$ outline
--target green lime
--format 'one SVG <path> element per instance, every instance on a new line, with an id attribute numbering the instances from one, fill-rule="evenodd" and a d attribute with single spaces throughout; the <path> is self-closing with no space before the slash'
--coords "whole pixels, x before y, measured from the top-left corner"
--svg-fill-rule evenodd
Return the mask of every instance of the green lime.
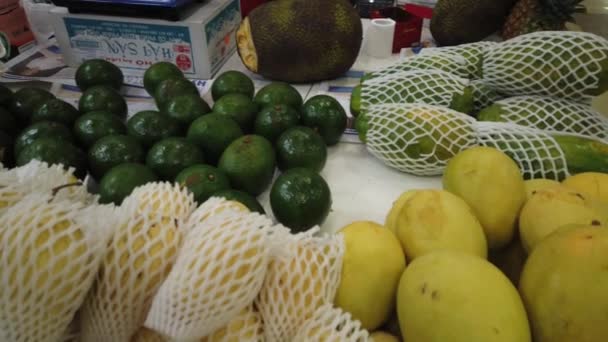
<path id="1" fill-rule="evenodd" d="M 322 136 L 326 144 L 330 146 L 337 143 L 345 130 L 347 125 L 347 117 L 345 111 L 339 102 L 332 97 L 327 95 L 318 95 L 307 100 L 303 107 L 302 120 L 302 124 L 312 128 Z"/>
<path id="2" fill-rule="evenodd" d="M 244 134 L 238 124 L 233 120 L 227 117 L 212 113 L 211 114 L 203 116 L 195 120 L 190 126 L 187 133 L 187 138 L 198 146 L 203 151 L 207 161 L 214 164 L 218 161 L 221 155 L 228 146 L 235 140 Z"/>
<path id="3" fill-rule="evenodd" d="M 232 186 L 236 189 L 245 191 L 252 195 L 256 196 L 262 193 L 270 184 L 274 174 L 276 163 L 275 154 L 272 145 L 266 138 L 255 135 L 246 135 L 235 140 L 226 148 L 219 161 L 218 168 L 226 174 L 230 180 Z"/>
<path id="4" fill-rule="evenodd" d="M 196 145 L 184 138 L 178 137 L 170 137 L 162 140 L 153 145 L 148 152 L 146 159 L 146 165 L 156 173 L 161 179 L 173 181 L 181 171 L 190 166 L 204 163 L 204 159 L 202 151 Z"/>
<path id="5" fill-rule="evenodd" d="M 244 132 L 251 132 L 255 118 L 259 108 L 250 98 L 242 94 L 227 94 L 214 103 L 213 112 L 230 118 L 236 121 Z"/>
<path id="6" fill-rule="evenodd" d="M 112 135 L 106 136 L 96 141 L 91 147 L 88 152 L 88 162 L 90 171 L 96 179 L 100 179 L 108 170 L 117 165 L 130 162 L 135 163 L 145 162 L 145 151 L 139 142 L 133 137 L 125 135 Z"/>
<path id="7" fill-rule="evenodd" d="M 225 95 L 237 93 L 242 94 L 252 99 L 255 90 L 253 81 L 245 74 L 239 71 L 232 70 L 220 74 L 213 82 L 211 90 L 213 100 L 216 101 Z"/>
<path id="8" fill-rule="evenodd" d="M 1 84 L 0 85 L 0 106 L 9 106 L 13 100 L 13 94 L 12 90 L 5 86 Z"/>
<path id="9" fill-rule="evenodd" d="M 230 184 L 226 175 L 218 169 L 212 166 L 203 164 L 197 164 L 184 169 L 179 173 L 175 179 L 175 181 L 181 185 L 186 187 L 193 193 L 195 201 L 200 204 L 204 202 L 216 192 L 225 189 L 230 189 Z"/>
<path id="10" fill-rule="evenodd" d="M 235 201 L 240 203 L 247 207 L 251 212 L 257 212 L 261 214 L 265 214 L 265 210 L 257 200 L 256 198 L 249 194 L 245 192 L 237 190 L 231 189 L 216 191 L 212 196 L 215 197 L 223 198 L 230 201 Z"/>
<path id="11" fill-rule="evenodd" d="M 52 121 L 71 126 L 80 114 L 76 108 L 68 102 L 55 98 L 46 101 L 33 112 L 31 116 L 31 123 L 42 121 Z"/>
<path id="12" fill-rule="evenodd" d="M 110 62 L 100 59 L 91 59 L 82 63 L 78 68 L 75 75 L 75 79 L 76 83 L 81 90 L 85 91 L 91 87 L 102 85 L 111 87 L 115 89 L 120 89 L 124 80 L 123 72 L 115 65 Z"/>
<path id="13" fill-rule="evenodd" d="M 117 116 L 106 111 L 92 111 L 81 116 L 74 122 L 74 134 L 79 142 L 85 147 L 89 147 L 99 139 L 105 136 L 111 135 L 124 134 L 127 132 L 126 127 L 122 120 Z"/>
<path id="14" fill-rule="evenodd" d="M 86 177 L 87 165 L 86 154 L 82 151 L 67 141 L 58 139 L 55 137 L 40 137 L 21 149 L 17 156 L 16 166 L 21 166 L 26 164 L 33 160 L 39 160 L 51 164 L 61 164 L 67 167 L 73 167 L 75 170 L 75 175 L 80 178 Z"/>
<path id="15" fill-rule="evenodd" d="M 73 142 L 73 137 L 69 128 L 62 124 L 49 121 L 41 121 L 33 124 L 25 128 L 16 138 L 14 148 L 15 155 L 19 155 L 22 150 L 36 140 L 43 137 L 49 137 L 65 141 L 69 143 Z"/>
<path id="16" fill-rule="evenodd" d="M 307 230 L 313 226 L 322 224 L 328 215 L 332 204 L 331 195 L 329 187 L 325 180 L 317 173 L 309 169 L 303 168 L 294 168 L 286 171 L 277 178 L 270 191 L 270 204 L 275 217 L 278 221 L 289 228 L 294 232 L 299 232 Z"/>
<path id="17" fill-rule="evenodd" d="M 105 85 L 91 87 L 84 91 L 79 100 L 79 111 L 82 113 L 86 113 L 94 111 L 107 111 L 116 115 L 122 118 L 126 117 L 127 113 L 127 104 L 125 100 L 119 92 L 113 88 Z"/>
<path id="18" fill-rule="evenodd" d="M 163 113 L 174 119 L 187 128 L 193 121 L 202 116 L 209 113 L 211 110 L 209 106 L 199 95 L 189 94 L 177 96 L 168 102 Z"/>
<path id="19" fill-rule="evenodd" d="M 143 81 L 144 87 L 150 96 L 154 96 L 154 92 L 159 83 L 160 83 L 164 80 L 171 78 L 182 78 L 184 77 L 183 73 L 176 65 L 169 62 L 162 61 L 153 64 L 146 70 L 144 74 Z"/>
<path id="20" fill-rule="evenodd" d="M 14 166 L 14 145 L 13 147 L 14 142 L 12 137 L 6 133 L 0 130 L 0 162 L 4 168 L 10 168 Z"/>
<path id="21" fill-rule="evenodd" d="M 140 111 L 131 117 L 127 122 L 127 128 L 128 134 L 136 138 L 145 147 L 150 147 L 155 143 L 165 138 L 180 135 L 180 130 L 179 123 L 173 119 L 156 111 Z"/>
<path id="22" fill-rule="evenodd" d="M 101 179 L 99 187 L 99 203 L 113 203 L 119 206 L 126 197 L 130 195 L 133 190 L 138 187 L 147 183 L 157 181 L 157 177 L 149 168 L 142 164 L 136 163 L 124 163 L 116 166 L 110 169 Z"/>
<path id="23" fill-rule="evenodd" d="M 261 107 L 269 105 L 280 104 L 285 104 L 289 105 L 297 110 L 299 110 L 302 105 L 303 101 L 301 94 L 292 86 L 287 83 L 279 82 L 273 82 L 261 88 L 255 96 L 254 101 Z"/>
<path id="24" fill-rule="evenodd" d="M 280 170 L 284 170 L 301 167 L 310 169 L 316 172 L 320 172 L 323 168 L 326 162 L 327 156 L 327 148 L 321 136 L 313 130 L 307 127 L 293 127 L 285 132 L 279 137 L 276 144 L 277 156 L 277 162 Z"/>
<path id="25" fill-rule="evenodd" d="M 20 89 L 13 94 L 13 99 L 8 109 L 14 116 L 21 125 L 26 125 L 30 122 L 30 118 L 32 114 L 38 107 L 48 100 L 56 97 L 49 92 L 43 89 L 30 87 L 25 87 Z"/>
<path id="26" fill-rule="evenodd" d="M 10 136 L 16 136 L 19 132 L 19 126 L 13 115 L 9 111 L 2 107 L 0 107 L 0 130 L 6 134 Z"/>
<path id="27" fill-rule="evenodd" d="M 264 107 L 257 115 L 254 125 L 254 133 L 263 136 L 274 143 L 279 136 L 286 130 L 290 128 L 298 125 L 300 117 L 298 111 L 288 105 L 282 104 L 277 104 Z"/>
<path id="28" fill-rule="evenodd" d="M 174 77 L 163 80 L 158 84 L 154 92 L 154 98 L 157 106 L 159 110 L 163 111 L 170 100 L 177 96 L 189 94 L 200 96 L 197 88 L 192 82 L 185 78 L 181 77 Z"/>

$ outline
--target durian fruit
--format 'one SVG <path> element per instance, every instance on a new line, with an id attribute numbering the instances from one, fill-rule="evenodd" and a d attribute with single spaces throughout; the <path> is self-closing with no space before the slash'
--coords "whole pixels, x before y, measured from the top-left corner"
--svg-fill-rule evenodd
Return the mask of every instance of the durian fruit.
<path id="1" fill-rule="evenodd" d="M 11 169 L 5 169 L 0 171 L 0 214 L 9 207 L 17 202 L 28 194 L 35 193 L 43 195 L 52 194 L 57 201 L 62 199 L 79 201 L 88 204 L 96 203 L 97 197 L 87 192 L 86 184 L 87 180 L 83 182 L 76 178 L 73 168 L 65 169 L 59 165 L 49 165 L 43 162 L 34 160 L 23 166 Z"/>
<path id="2" fill-rule="evenodd" d="M 50 196 L 33 194 L 24 197 L 4 212 L 0 219 L 0 279 L 2 286 L 0 293 L 0 340 L 15 342 L 36 342 L 59 341 L 65 338 L 75 314 L 83 302 L 97 272 L 115 223 L 115 208 L 108 206 L 86 206 L 78 202 L 54 199 Z"/>
<path id="3" fill-rule="evenodd" d="M 132 194 L 126 198 L 120 208 L 120 219 L 92 288 L 82 309 L 82 338 L 86 341 L 128 341 L 143 324 L 153 299 L 161 285 L 168 275 L 177 257 L 185 231 L 183 226 L 194 206 L 193 196 L 177 184 L 163 183 L 150 183 L 134 190 Z"/>

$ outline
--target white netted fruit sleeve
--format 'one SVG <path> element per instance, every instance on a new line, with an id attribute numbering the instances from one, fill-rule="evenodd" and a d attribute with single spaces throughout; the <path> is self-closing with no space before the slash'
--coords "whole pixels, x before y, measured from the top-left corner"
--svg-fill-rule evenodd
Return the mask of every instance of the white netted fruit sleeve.
<path id="1" fill-rule="evenodd" d="M 142 325 L 155 295 L 174 263 L 183 239 L 183 225 L 193 207 L 192 196 L 178 186 L 167 183 L 150 183 L 135 190 L 123 203 L 120 209 L 120 216 L 117 230 L 112 238 L 98 275 L 82 309 L 82 338 L 86 341 L 97 342 L 110 341 L 115 342 L 128 341 Z"/>
<path id="2" fill-rule="evenodd" d="M 441 174 L 448 161 L 458 153 L 477 144 L 476 132 L 473 126 L 475 119 L 466 115 L 446 108 L 421 104 L 389 104 L 372 106 L 367 114 L 369 125 L 367 133 L 367 149 L 376 157 L 389 166 L 404 172 L 411 173 L 415 175 L 437 175 Z"/>
<path id="3" fill-rule="evenodd" d="M 482 115 L 478 118 L 487 121 L 510 122 L 525 126 L 550 131 L 573 133 L 604 139 L 608 139 L 608 119 L 588 105 L 573 102 L 556 98 L 540 96 L 522 96 L 504 99 L 497 102 L 485 111 L 487 115 Z"/>
<path id="4" fill-rule="evenodd" d="M 459 56 L 465 59 L 466 74 L 463 76 L 471 79 L 477 79 L 481 77 L 483 57 L 487 52 L 498 44 L 496 42 L 484 41 L 472 43 L 454 46 L 435 48 L 423 48 L 420 53 L 421 56 L 439 55 L 444 56 Z"/>
<path id="5" fill-rule="evenodd" d="M 474 80 L 470 82 L 470 87 L 472 91 L 473 97 L 473 112 L 476 113 L 483 109 L 504 98 L 504 97 L 497 92 L 486 84 L 485 84 L 483 80 Z"/>
<path id="6" fill-rule="evenodd" d="M 483 78 L 486 83 L 501 93 L 512 96 L 523 95 L 541 95 L 578 100 L 590 100 L 592 96 L 600 94 L 600 75 L 608 71 L 608 40 L 594 34 L 582 32 L 556 31 L 545 31 L 523 35 L 497 45 L 488 51 L 485 57 L 483 65 Z"/>
<path id="7" fill-rule="evenodd" d="M 312 236 L 319 228 L 291 237 L 290 241 L 284 245 L 285 250 L 290 252 L 289 255 L 278 257 L 271 260 L 263 286 L 256 301 L 256 305 L 263 319 L 265 340 L 278 342 L 291 341 L 302 324 L 311 317 L 317 308 L 326 303 L 332 303 L 339 285 L 344 249 L 344 242 L 341 235 L 334 235 L 318 237 Z"/>
<path id="8" fill-rule="evenodd" d="M 292 342 L 306 342 L 310 341 L 327 342 L 363 342 L 372 341 L 369 334 L 365 329 L 361 327 L 361 323 L 357 320 L 353 319 L 349 313 L 345 312 L 339 308 L 335 308 L 330 304 L 325 304 L 317 309 L 312 316 L 299 328 L 297 333 Z"/>
<path id="9" fill-rule="evenodd" d="M 467 86 L 469 81 L 445 72 L 433 70 L 417 70 L 383 76 L 365 81 L 362 86 L 361 95 L 361 110 L 363 114 L 371 106 L 377 104 L 408 103 L 422 103 L 446 107 L 450 106 L 455 95 L 463 95 Z"/>
<path id="10" fill-rule="evenodd" d="M 252 306 L 249 306 L 243 310 L 226 326 L 218 330 L 212 334 L 200 340 L 200 342 L 263 342 L 263 326 L 261 316 Z"/>
<path id="11" fill-rule="evenodd" d="M 2 285 L 0 292 L 0 340 L 15 342 L 38 342 L 59 341 L 67 335 L 69 326 L 76 312 L 83 302 L 97 271 L 113 226 L 114 210 L 111 206 L 96 206 L 84 207 L 82 203 L 62 200 L 53 200 L 48 196 L 35 194 L 26 196 L 0 216 L 0 278 Z"/>
<path id="12" fill-rule="evenodd" d="M 229 207 L 214 215 L 208 216 L 209 208 L 202 206 L 193 213 L 187 222 L 188 226 L 184 244 L 178 256 L 174 267 L 154 298 L 145 326 L 155 330 L 173 339 L 182 340 L 200 339 L 225 326 L 245 308 L 251 304 L 259 291 L 265 276 L 271 252 L 269 240 L 273 223 L 267 218 L 256 213 L 246 213 L 236 209 L 227 201 L 222 201 Z"/>
<path id="13" fill-rule="evenodd" d="M 66 170 L 60 165 L 52 165 L 35 160 L 23 166 L 11 169 L 0 171 L 0 214 L 2 212 L 28 194 L 37 193 L 43 196 L 53 194 L 55 199 L 59 200 L 63 199 L 70 200 L 79 201 L 87 204 L 96 202 L 96 197 L 88 193 L 86 187 L 86 179 L 83 183 L 75 177 L 73 168 Z"/>
<path id="14" fill-rule="evenodd" d="M 565 155 L 556 140 L 547 133 L 543 131 L 510 123 L 478 122 L 476 128 L 480 145 L 491 147 L 498 149 L 510 156 L 519 166 L 525 179 L 541 178 L 559 180 L 563 179 L 569 175 Z"/>
<path id="15" fill-rule="evenodd" d="M 437 70 L 451 73 L 462 78 L 466 78 L 470 75 L 467 69 L 467 61 L 463 56 L 455 54 L 431 54 L 426 56 L 422 55 L 413 56 L 405 59 L 391 66 L 367 75 L 368 78 L 375 78 L 402 72 L 428 70 Z"/>

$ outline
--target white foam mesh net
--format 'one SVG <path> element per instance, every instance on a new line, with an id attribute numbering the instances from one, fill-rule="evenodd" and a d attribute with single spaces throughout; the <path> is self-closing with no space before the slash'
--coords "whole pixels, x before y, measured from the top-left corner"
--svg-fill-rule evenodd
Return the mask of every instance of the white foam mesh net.
<path id="1" fill-rule="evenodd" d="M 92 288 L 82 309 L 82 340 L 91 342 L 102 341 L 128 341 L 143 323 L 154 296 L 171 269 L 182 242 L 182 234 L 178 218 L 164 215 L 149 208 L 146 212 L 136 201 L 125 201 L 120 211 L 120 219 L 117 230 L 112 238 L 98 274 Z"/>
<path id="2" fill-rule="evenodd" d="M 604 117 L 587 105 L 550 97 L 536 96 L 521 96 L 509 98 L 496 102 L 496 105 L 500 106 L 500 121 L 515 123 L 524 126 L 536 128 L 543 130 L 581 134 L 602 139 L 608 138 L 608 119 Z"/>
<path id="3" fill-rule="evenodd" d="M 310 341 L 327 342 L 364 342 L 371 341 L 370 335 L 365 329 L 361 327 L 361 323 L 357 320 L 353 319 L 349 313 L 345 312 L 339 308 L 335 308 L 330 304 L 325 304 L 317 309 L 314 313 L 311 318 L 306 321 L 299 329 L 292 342 L 306 342 Z"/>
<path id="4" fill-rule="evenodd" d="M 476 128 L 480 145 L 491 147 L 498 149 L 510 156 L 519 166 L 525 179 L 541 178 L 559 180 L 563 179 L 569 175 L 566 162 L 565 155 L 557 142 L 546 132 L 536 129 L 522 126 L 510 123 L 478 122 Z"/>
<path id="5" fill-rule="evenodd" d="M 447 107 L 451 104 L 453 96 L 462 94 L 469 81 L 445 72 L 434 70 L 417 70 L 383 76 L 365 81 L 362 86 L 361 99 L 361 108 L 363 112 L 372 105 L 376 104 L 399 103 L 424 103 L 434 105 Z"/>
<path id="6" fill-rule="evenodd" d="M 483 80 L 472 80 L 469 85 L 471 88 L 473 96 L 473 111 L 476 113 L 483 109 L 504 98 L 504 97 L 487 85 L 485 84 Z"/>
<path id="7" fill-rule="evenodd" d="M 486 52 L 497 44 L 496 42 L 483 41 L 468 44 L 464 44 L 456 46 L 429 48 L 422 49 L 420 53 L 421 56 L 433 55 L 452 56 L 462 56 L 466 61 L 466 73 L 463 77 L 474 79 L 480 78 L 481 74 L 481 68 L 483 59 Z"/>
<path id="8" fill-rule="evenodd" d="M 114 208 L 107 206 L 94 206 L 84 207 L 81 203 L 63 200 L 51 200 L 49 196 L 28 195 L 5 212 L 0 218 L 0 278 L 2 285 L 0 292 L 0 340 L 15 342 L 37 342 L 58 341 L 67 336 L 70 323 L 84 299 L 97 271 L 113 226 Z"/>
<path id="9" fill-rule="evenodd" d="M 421 70 L 438 70 L 451 73 L 460 77 L 467 78 L 469 74 L 467 67 L 467 61 L 462 55 L 454 54 L 430 54 L 428 55 L 418 55 L 407 58 L 387 68 L 371 73 L 369 77 L 373 77 L 374 78 L 401 72 Z"/>
<path id="10" fill-rule="evenodd" d="M 250 305 L 233 318 L 228 325 L 220 329 L 208 336 L 200 340 L 200 342 L 259 342 L 263 341 L 263 326 L 260 314 Z"/>
<path id="11" fill-rule="evenodd" d="M 130 342 L 169 342 L 169 340 L 153 330 L 149 329 L 145 327 L 141 327 L 135 334 L 131 339 Z"/>
<path id="12" fill-rule="evenodd" d="M 415 175 L 437 175 L 441 174 L 447 163 L 457 153 L 477 144 L 476 132 L 473 127 L 475 119 L 466 115 L 446 108 L 422 104 L 389 104 L 372 106 L 367 114 L 369 121 L 369 127 L 367 133 L 367 149 L 376 157 L 389 166 L 404 172 L 411 173 Z"/>
<path id="13" fill-rule="evenodd" d="M 221 200 L 228 207 L 209 217 L 209 208 L 204 205 L 197 209 L 188 220 L 185 241 L 172 270 L 155 297 L 145 323 L 146 327 L 153 329 L 171 338 L 180 340 L 199 339 L 226 325 L 254 300 L 262 285 L 272 250 L 269 240 L 272 235 L 272 222 L 267 218 L 256 213 L 246 213 L 235 208 L 231 202 Z"/>
<path id="14" fill-rule="evenodd" d="M 73 175 L 74 169 L 65 170 L 62 165 L 52 165 L 34 160 L 23 166 L 7 170 L 0 171 L 0 214 L 27 194 L 34 193 L 38 193 L 42 195 L 50 194 L 54 194 L 55 199 L 62 199 L 78 201 L 85 203 L 96 203 L 96 197 L 88 193 L 86 187 L 86 179 L 83 183 Z"/>
<path id="15" fill-rule="evenodd" d="M 160 214 L 165 217 L 170 217 L 178 220 L 178 225 L 180 225 L 186 220 L 196 207 L 193 195 L 188 189 L 176 183 L 166 182 L 151 182 L 136 188 L 133 191 L 124 201 L 128 205 L 132 202 L 136 202 L 135 206 L 140 209 L 140 212 L 152 213 L 154 215 Z"/>
<path id="16" fill-rule="evenodd" d="M 542 95 L 579 100 L 590 100 L 592 91 L 598 87 L 599 76 L 608 62 L 608 41 L 601 37 L 590 33 L 561 31 L 545 31 L 523 35 L 502 43 L 489 50 L 484 60 L 483 67 L 483 78 L 486 83 L 501 93 L 512 96 L 521 95 Z"/>
<path id="17" fill-rule="evenodd" d="M 270 263 L 264 284 L 256 301 L 256 305 L 264 321 L 264 334 L 266 341 L 292 341 L 299 327 L 312 316 L 315 310 L 323 304 L 332 303 L 339 285 L 344 249 L 344 242 L 341 235 L 333 235 L 317 237 L 312 235 L 318 231 L 317 227 L 302 234 L 291 236 L 290 241 L 284 245 L 285 250 L 290 252 L 289 255 L 273 258 Z"/>

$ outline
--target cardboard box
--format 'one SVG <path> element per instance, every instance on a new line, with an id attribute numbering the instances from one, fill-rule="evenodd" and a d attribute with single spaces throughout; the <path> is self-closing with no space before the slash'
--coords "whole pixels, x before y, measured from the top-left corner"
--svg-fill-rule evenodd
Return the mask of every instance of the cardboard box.
<path id="1" fill-rule="evenodd" d="M 241 19 L 239 0 L 209 0 L 195 9 L 181 21 L 176 22 L 154 19 L 69 13 L 66 8 L 58 8 L 51 10 L 56 36 L 67 65 L 75 67 L 85 60 L 95 58 L 103 58 L 128 71 L 144 71 L 152 64 L 159 61 L 168 61 L 177 65 L 187 77 L 206 79 L 212 78 L 234 51 L 236 47 L 235 34 Z"/>

